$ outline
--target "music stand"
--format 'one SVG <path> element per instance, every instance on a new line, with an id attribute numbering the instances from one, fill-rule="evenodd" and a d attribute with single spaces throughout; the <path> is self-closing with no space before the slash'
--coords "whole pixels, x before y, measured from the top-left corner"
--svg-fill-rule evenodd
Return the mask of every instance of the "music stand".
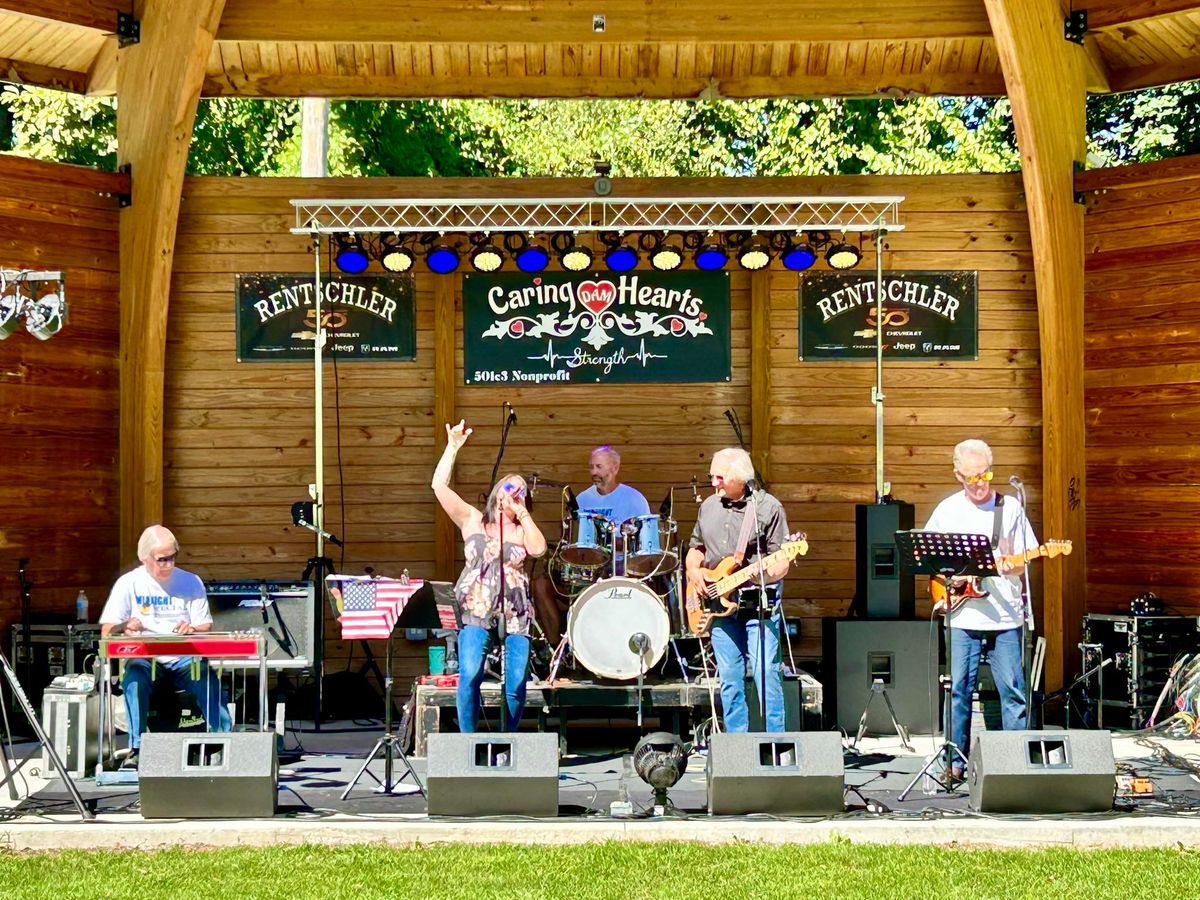
<path id="1" fill-rule="evenodd" d="M 403 716 L 399 732 L 393 730 L 392 676 L 392 644 L 395 631 L 400 628 L 438 629 L 443 627 L 438 614 L 432 583 L 426 580 L 407 600 L 387 638 L 386 661 L 384 685 L 384 734 L 378 739 L 362 765 L 341 795 L 344 801 L 364 774 L 370 774 L 379 784 L 375 793 L 392 794 L 407 775 L 411 775 L 420 795 L 427 797 L 424 787 L 403 749 L 404 737 L 407 731 L 407 722 Z M 384 762 L 384 777 L 382 781 L 367 769 L 382 751 Z M 393 768 L 397 758 L 405 771 L 398 779 L 393 779 Z"/>
<path id="2" fill-rule="evenodd" d="M 902 568 L 916 574 L 939 575 L 948 580 L 956 576 L 995 576 L 997 572 L 989 535 L 948 533 L 914 530 L 894 532 Z M 941 680 L 944 695 L 943 742 L 926 759 L 922 767 L 898 797 L 902 802 L 921 779 L 926 775 L 948 792 L 953 792 L 951 772 L 956 759 L 960 760 L 965 768 L 967 757 L 951 738 L 951 727 L 953 696 L 953 659 L 950 629 L 951 617 L 948 592 L 944 622 L 947 663 L 947 673 Z M 938 761 L 942 762 L 942 780 L 932 773 Z"/>

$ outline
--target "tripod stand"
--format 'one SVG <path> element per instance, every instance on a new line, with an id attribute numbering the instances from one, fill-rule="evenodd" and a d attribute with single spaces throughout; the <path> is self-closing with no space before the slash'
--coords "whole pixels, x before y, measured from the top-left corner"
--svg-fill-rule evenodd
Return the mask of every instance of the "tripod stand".
<path id="1" fill-rule="evenodd" d="M 998 574 L 989 536 L 974 534 L 950 534 L 927 531 L 913 530 L 895 532 L 901 564 L 913 573 L 943 576 L 947 581 L 956 576 L 985 576 Z M 953 656 L 950 630 L 952 614 L 948 593 L 944 621 L 948 673 L 940 679 L 944 695 L 943 740 L 941 745 L 927 757 L 922 767 L 898 797 L 902 802 L 921 779 L 926 775 L 948 792 L 954 790 L 951 775 L 954 764 L 960 761 L 965 769 L 968 760 L 962 749 L 953 742 L 951 728 L 953 700 Z M 940 763 L 941 778 L 934 774 Z"/>
<path id="2" fill-rule="evenodd" d="M 403 747 L 408 724 L 408 710 L 402 718 L 399 731 L 393 731 L 393 702 L 392 646 L 395 628 L 412 628 L 437 629 L 442 627 L 437 611 L 432 585 L 426 582 L 408 597 L 387 636 L 386 673 L 384 677 L 384 732 L 378 739 L 360 768 L 341 795 L 344 801 L 364 774 L 371 774 L 379 783 L 376 793 L 392 794 L 399 793 L 397 789 L 407 776 L 411 775 L 418 792 L 426 796 L 424 787 L 404 751 Z M 369 771 L 370 764 L 381 755 L 384 761 L 384 776 L 382 780 Z M 397 760 L 404 770 L 398 779 L 392 778 Z M 408 584 L 407 573 L 400 580 L 400 584 Z M 376 580 L 377 589 L 384 579 Z"/>
<path id="3" fill-rule="evenodd" d="M 876 696 L 881 695 L 886 705 L 891 722 L 899 738 L 904 749 L 911 752 L 915 749 L 911 745 L 907 728 L 899 722 L 885 684 L 882 678 L 874 678 L 859 723 L 856 735 L 850 746 L 851 751 L 857 752 L 858 745 L 867 730 L 867 723 L 870 706 Z"/>

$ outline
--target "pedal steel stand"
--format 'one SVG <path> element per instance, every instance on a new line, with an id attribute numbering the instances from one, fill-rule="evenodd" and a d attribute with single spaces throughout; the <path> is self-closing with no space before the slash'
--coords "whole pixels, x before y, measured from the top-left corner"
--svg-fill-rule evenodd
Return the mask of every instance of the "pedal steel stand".
<path id="1" fill-rule="evenodd" d="M 929 531 L 913 530 L 894 532 L 902 566 L 914 574 L 941 575 L 947 581 L 947 598 L 944 619 L 947 671 L 940 679 L 944 694 L 943 741 L 925 760 L 923 766 L 900 794 L 898 800 L 903 801 L 923 777 L 927 776 L 948 793 L 952 793 L 951 772 L 955 761 L 961 761 L 965 769 L 968 760 L 962 749 L 952 741 L 951 726 L 953 711 L 953 661 L 949 580 L 956 576 L 993 576 L 997 574 L 990 535 L 945 533 Z M 940 778 L 933 773 L 941 763 Z"/>

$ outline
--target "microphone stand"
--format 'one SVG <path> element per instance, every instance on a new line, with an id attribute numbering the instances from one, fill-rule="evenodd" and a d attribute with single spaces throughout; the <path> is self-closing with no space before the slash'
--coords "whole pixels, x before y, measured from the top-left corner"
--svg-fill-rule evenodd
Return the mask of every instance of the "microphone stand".
<path id="1" fill-rule="evenodd" d="M 497 633 L 499 645 L 500 669 L 499 725 L 501 732 L 507 732 L 507 635 L 504 534 L 504 511 L 500 506 L 498 497 L 496 510 L 499 541 L 498 556 L 499 615 Z M 503 457 L 509 430 L 516 420 L 516 414 L 506 400 L 502 405 L 503 423 L 499 449 L 493 468 L 490 481 L 492 488 L 496 485 L 500 464 Z M 482 708 L 482 696 L 479 702 Z"/>
<path id="2" fill-rule="evenodd" d="M 767 588 L 765 580 L 765 570 L 761 564 L 764 557 L 761 539 L 761 530 L 759 526 L 758 504 L 754 489 L 748 485 L 750 497 L 749 511 L 754 517 L 756 556 L 758 571 L 758 585 L 759 600 L 757 608 L 759 654 L 759 683 L 758 690 L 761 720 L 763 733 L 769 731 L 767 712 L 767 668 L 765 654 L 765 639 L 767 595 Z"/>
<path id="3" fill-rule="evenodd" d="M 1028 562 L 1026 562 L 1021 575 L 1022 587 L 1022 626 L 1021 647 L 1022 669 L 1024 677 L 1024 695 L 1027 719 L 1032 712 L 1031 657 L 1029 650 L 1035 628 L 1032 605 Z M 1016 523 L 1021 539 L 1022 546 L 1019 551 L 1014 547 L 1014 552 L 1024 552 L 1031 549 L 1025 545 L 1026 528 L 1029 524 L 1026 509 L 1026 495 L 1023 482 L 1014 475 L 1009 482 L 1016 491 L 1021 514 Z"/>

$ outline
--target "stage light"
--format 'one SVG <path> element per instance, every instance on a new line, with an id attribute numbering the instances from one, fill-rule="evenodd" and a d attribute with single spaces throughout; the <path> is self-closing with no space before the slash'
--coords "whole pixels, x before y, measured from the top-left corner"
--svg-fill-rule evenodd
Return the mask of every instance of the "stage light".
<path id="1" fill-rule="evenodd" d="M 861 259 L 861 251 L 856 247 L 847 243 L 843 240 L 830 245 L 826 253 L 826 261 L 832 269 L 845 270 L 853 268 L 858 265 Z"/>
<path id="2" fill-rule="evenodd" d="M 625 272 L 633 270 L 638 264 L 639 256 L 636 250 L 623 242 L 618 241 L 606 252 L 605 259 L 608 270 L 616 272 Z"/>
<path id="3" fill-rule="evenodd" d="M 655 732 L 641 739 L 635 747 L 631 758 L 637 775 L 655 790 L 655 812 L 661 815 L 668 803 L 667 790 L 678 782 L 686 771 L 690 748 L 676 735 L 665 732 Z"/>
<path id="4" fill-rule="evenodd" d="M 593 263 L 593 253 L 589 247 L 578 244 L 576 234 L 569 232 L 556 232 L 550 236 L 550 245 L 557 255 L 561 266 L 564 270 L 577 272 L 587 270 Z"/>
<path id="5" fill-rule="evenodd" d="M 793 271 L 804 271 L 811 267 L 815 262 L 817 254 L 811 245 L 806 241 L 795 242 L 789 241 L 787 246 L 780 255 L 780 259 L 786 268 Z"/>
<path id="6" fill-rule="evenodd" d="M 706 271 L 714 271 L 722 269 L 728 261 L 728 254 L 726 250 L 720 243 L 710 240 L 699 247 L 695 252 L 694 261 L 697 268 Z"/>
<path id="7" fill-rule="evenodd" d="M 539 272 L 545 269 L 549 262 L 550 256 L 546 248 L 539 244 L 529 244 L 516 254 L 515 259 L 517 267 L 522 271 L 530 274 Z"/>
<path id="8" fill-rule="evenodd" d="M 503 252 L 488 238 L 484 238 L 477 242 L 470 258 L 473 268 L 478 272 L 487 273 L 494 272 L 502 268 L 503 262 Z"/>
<path id="9" fill-rule="evenodd" d="M 26 330 L 34 337 L 40 340 L 46 340 L 58 333 L 64 326 L 67 315 L 67 306 L 62 272 L 47 272 L 0 270 L 0 340 L 5 339 L 17 331 L 23 320 Z"/>
<path id="10" fill-rule="evenodd" d="M 746 270 L 757 271 L 769 266 L 771 259 L 770 249 L 767 242 L 752 235 L 749 240 L 745 241 L 741 246 L 738 252 L 738 261 L 740 266 Z"/>
<path id="11" fill-rule="evenodd" d="M 28 304 L 25 312 L 27 329 L 31 335 L 40 340 L 45 340 L 59 332 L 64 325 L 66 314 L 66 306 L 61 294 L 50 293 L 42 296 Z"/>
<path id="12" fill-rule="evenodd" d="M 438 244 L 428 250 L 426 256 L 426 263 L 429 269 L 437 274 L 449 274 L 457 270 L 460 263 L 460 257 L 458 251 L 453 247 L 447 244 Z"/>
<path id="13" fill-rule="evenodd" d="M 334 259 L 336 266 L 343 272 L 350 274 L 355 274 L 363 272 L 369 264 L 369 258 L 360 236 L 353 234 L 348 235 L 337 235 L 335 240 L 337 246 Z"/>
<path id="14" fill-rule="evenodd" d="M 639 247 L 648 253 L 649 262 L 656 271 L 671 271 L 677 269 L 682 263 L 684 257 L 682 245 L 678 239 L 672 240 L 667 233 L 662 236 L 645 232 L 639 239 Z"/>
<path id="15" fill-rule="evenodd" d="M 402 273 L 407 272 L 412 268 L 415 258 L 411 250 L 404 246 L 398 237 L 385 237 L 380 237 L 380 248 L 379 259 L 382 266 L 386 271 L 394 273 Z"/>

